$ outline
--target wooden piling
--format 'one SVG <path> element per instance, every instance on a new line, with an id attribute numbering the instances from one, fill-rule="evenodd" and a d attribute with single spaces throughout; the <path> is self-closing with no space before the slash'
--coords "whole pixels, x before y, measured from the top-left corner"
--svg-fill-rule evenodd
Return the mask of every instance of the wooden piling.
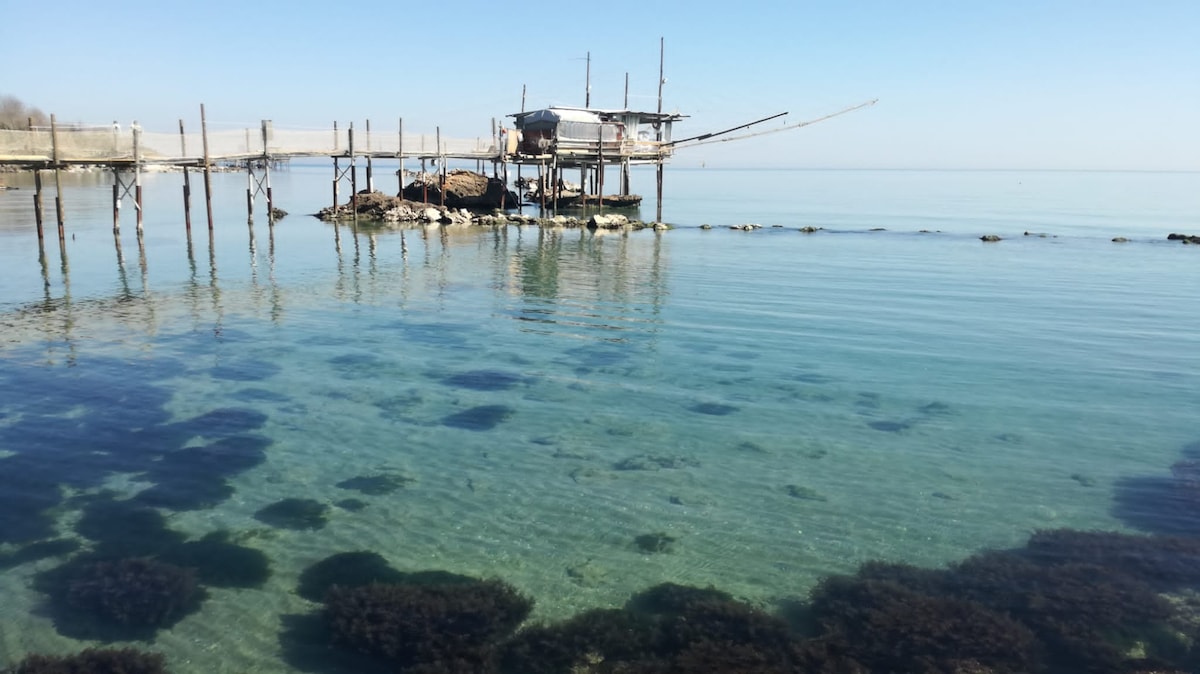
<path id="1" fill-rule="evenodd" d="M 662 122 L 660 118 L 657 124 L 656 139 L 658 143 L 657 147 L 656 182 L 656 223 L 662 221 L 663 167 L 664 162 L 662 140 Z M 663 86 L 665 82 L 664 76 L 665 38 L 660 37 L 660 68 L 658 84 L 657 113 L 661 116 L 663 100 Z"/>
<path id="2" fill-rule="evenodd" d="M 354 132 L 353 122 L 351 122 L 348 129 L 348 148 L 350 159 L 351 188 L 352 192 L 350 201 L 352 209 L 352 217 L 354 222 L 357 222 L 358 215 L 357 202 L 357 169 L 355 163 Z"/>
<path id="3" fill-rule="evenodd" d="M 119 169 L 113 166 L 114 182 L 112 189 L 112 204 L 113 226 L 113 234 L 119 235 L 119 218 L 121 201 L 120 186 L 120 178 Z"/>
<path id="4" fill-rule="evenodd" d="M 141 173 L 140 169 L 141 163 L 141 150 L 140 146 L 141 136 L 141 128 L 136 121 L 132 124 L 133 142 L 133 151 L 135 178 L 135 192 L 134 196 L 136 215 L 136 231 L 140 238 L 143 232 L 143 209 L 142 192 Z"/>
<path id="5" fill-rule="evenodd" d="M 663 164 L 660 156 L 656 169 L 656 218 L 655 222 L 662 222 L 663 204 L 662 205 L 663 195 Z"/>
<path id="6" fill-rule="evenodd" d="M 247 180 L 246 199 L 248 216 L 247 220 L 248 224 L 253 224 L 254 187 L 254 181 L 253 164 L 252 160 L 246 159 L 247 175 Z"/>
<path id="7" fill-rule="evenodd" d="M 333 121 L 334 145 L 333 149 L 334 155 L 333 159 L 334 163 L 334 175 L 332 185 L 332 193 L 333 201 L 332 206 L 335 212 L 338 206 L 339 196 L 339 191 L 340 171 L 338 155 L 340 139 L 338 135 L 338 129 L 337 122 Z"/>
<path id="8" fill-rule="evenodd" d="M 509 190 L 508 189 L 508 175 L 507 162 L 503 162 L 501 167 L 502 173 L 502 190 L 501 205 L 502 209 L 507 209 L 506 202 Z M 518 211 L 519 209 L 520 197 L 518 194 Z"/>
<path id="9" fill-rule="evenodd" d="M 338 204 L 338 188 L 340 172 L 339 159 L 336 155 L 333 159 L 334 165 L 334 177 L 332 183 L 332 189 L 333 207 L 336 211 Z"/>
<path id="10" fill-rule="evenodd" d="M 443 208 L 445 205 L 445 172 L 444 157 L 442 151 L 442 146 L 440 136 L 440 126 L 436 127 L 436 153 L 439 163 L 439 190 L 440 204 Z"/>
<path id="11" fill-rule="evenodd" d="M 367 188 L 368 192 L 374 192 L 372 156 L 371 155 L 371 136 L 370 121 L 368 118 L 365 122 L 366 146 L 367 157 L 366 176 Z"/>
<path id="12" fill-rule="evenodd" d="M 539 160 L 538 169 L 538 184 L 539 186 L 538 193 L 540 201 L 540 216 L 544 216 L 546 209 L 546 201 L 545 197 L 546 189 L 544 165 L 544 160 Z"/>
<path id="13" fill-rule="evenodd" d="M 402 117 L 398 119 L 398 153 L 397 151 L 399 165 L 398 172 L 398 190 L 397 195 L 402 197 L 404 185 L 404 165 L 403 142 L 403 122 Z"/>
<path id="14" fill-rule="evenodd" d="M 555 153 L 552 162 L 551 170 L 552 192 L 553 196 L 552 207 L 552 212 L 557 216 L 560 177 L 557 160 L 557 153 Z"/>
<path id="15" fill-rule="evenodd" d="M 182 163 L 183 179 L 183 202 L 185 214 L 185 229 L 190 240 L 191 227 L 190 206 L 191 189 L 190 184 L 190 176 L 187 163 Z M 187 155 L 186 144 L 186 137 L 184 131 L 184 124 L 181 118 L 179 124 L 181 147 L 181 157 L 186 159 Z"/>
<path id="16" fill-rule="evenodd" d="M 270 177 L 271 165 L 272 161 L 269 151 L 269 140 L 271 133 L 271 124 L 270 120 L 262 120 L 261 124 L 262 130 L 264 174 L 265 191 L 267 203 L 268 225 L 273 227 L 274 221 L 274 212 L 272 188 Z"/>
<path id="17" fill-rule="evenodd" d="M 604 158 L 603 135 L 603 125 L 600 126 L 600 137 L 598 157 L 598 163 L 596 171 L 597 185 L 596 193 L 598 210 L 602 212 L 603 208 L 604 176 Z"/>
<path id="18" fill-rule="evenodd" d="M 201 118 L 203 153 L 203 171 L 205 198 L 208 228 L 210 233 L 210 238 L 213 231 L 214 225 L 211 196 L 211 165 L 209 149 L 205 111 L 205 107 L 201 103 Z"/>
<path id="19" fill-rule="evenodd" d="M 44 233 L 43 224 L 44 220 L 43 203 L 43 192 L 41 172 L 41 168 L 34 169 L 35 192 L 33 196 L 35 212 L 35 218 L 40 250 L 44 242 Z"/>
<path id="20" fill-rule="evenodd" d="M 57 129 L 56 116 L 51 113 L 52 155 L 55 175 L 56 193 L 55 199 L 59 241 L 61 245 L 65 247 L 65 208 L 62 195 L 61 168 Z"/>

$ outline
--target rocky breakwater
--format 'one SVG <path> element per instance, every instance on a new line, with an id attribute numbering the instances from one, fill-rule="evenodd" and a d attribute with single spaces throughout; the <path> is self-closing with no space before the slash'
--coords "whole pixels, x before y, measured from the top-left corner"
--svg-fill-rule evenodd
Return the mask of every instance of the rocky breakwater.
<path id="1" fill-rule="evenodd" d="M 357 214 L 358 219 L 388 225 L 465 225 L 488 226 L 527 225 L 563 228 L 586 228 L 604 230 L 669 229 L 664 223 L 647 223 L 619 214 L 595 214 L 586 218 L 569 217 L 560 215 L 548 218 L 542 218 L 516 213 L 509 213 L 499 210 L 489 213 L 474 212 L 464 208 L 451 208 L 407 199 L 402 196 L 392 196 L 379 192 L 362 191 L 351 201 L 336 207 L 327 207 L 315 214 L 319 219 L 330 222 L 350 220 Z"/>

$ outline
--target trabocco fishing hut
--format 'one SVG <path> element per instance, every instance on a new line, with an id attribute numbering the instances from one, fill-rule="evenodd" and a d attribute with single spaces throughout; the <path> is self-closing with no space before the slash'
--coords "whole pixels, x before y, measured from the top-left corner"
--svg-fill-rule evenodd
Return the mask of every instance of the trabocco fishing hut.
<path id="1" fill-rule="evenodd" d="M 550 107 L 508 115 L 514 119 L 514 130 L 501 130 L 504 163 L 538 166 L 538 178 L 531 191 L 544 207 L 548 205 L 555 210 L 561 205 L 625 206 L 640 203 L 641 196 L 630 194 L 630 165 L 654 164 L 657 168 L 657 200 L 662 203 L 662 167 L 672 154 L 672 124 L 686 117 L 677 113 L 647 112 L 566 107 Z M 620 166 L 620 192 L 606 196 L 604 186 L 605 167 Z M 563 179 L 563 170 L 580 170 L 580 185 L 573 190 Z"/>

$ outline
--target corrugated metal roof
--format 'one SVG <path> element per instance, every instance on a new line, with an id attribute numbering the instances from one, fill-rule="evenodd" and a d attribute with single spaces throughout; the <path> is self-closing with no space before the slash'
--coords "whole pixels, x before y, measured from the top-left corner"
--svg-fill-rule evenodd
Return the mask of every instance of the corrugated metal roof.
<path id="1" fill-rule="evenodd" d="M 549 123 L 556 123 L 564 121 L 592 123 L 600 123 L 600 116 L 596 113 L 584 110 L 553 108 L 549 108 L 522 113 L 517 117 L 518 121 L 524 125 L 542 122 Z"/>

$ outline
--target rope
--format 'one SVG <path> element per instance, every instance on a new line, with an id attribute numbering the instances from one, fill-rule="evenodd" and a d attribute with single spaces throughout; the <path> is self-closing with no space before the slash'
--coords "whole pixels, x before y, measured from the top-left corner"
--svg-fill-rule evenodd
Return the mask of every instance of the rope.
<path id="1" fill-rule="evenodd" d="M 862 103 L 858 104 L 818 118 L 777 128 L 723 138 L 691 142 L 685 142 L 675 145 L 676 149 L 687 148 L 721 142 L 727 142 L 771 134 L 796 129 L 830 119 L 875 104 L 879 99 L 873 99 Z"/>

